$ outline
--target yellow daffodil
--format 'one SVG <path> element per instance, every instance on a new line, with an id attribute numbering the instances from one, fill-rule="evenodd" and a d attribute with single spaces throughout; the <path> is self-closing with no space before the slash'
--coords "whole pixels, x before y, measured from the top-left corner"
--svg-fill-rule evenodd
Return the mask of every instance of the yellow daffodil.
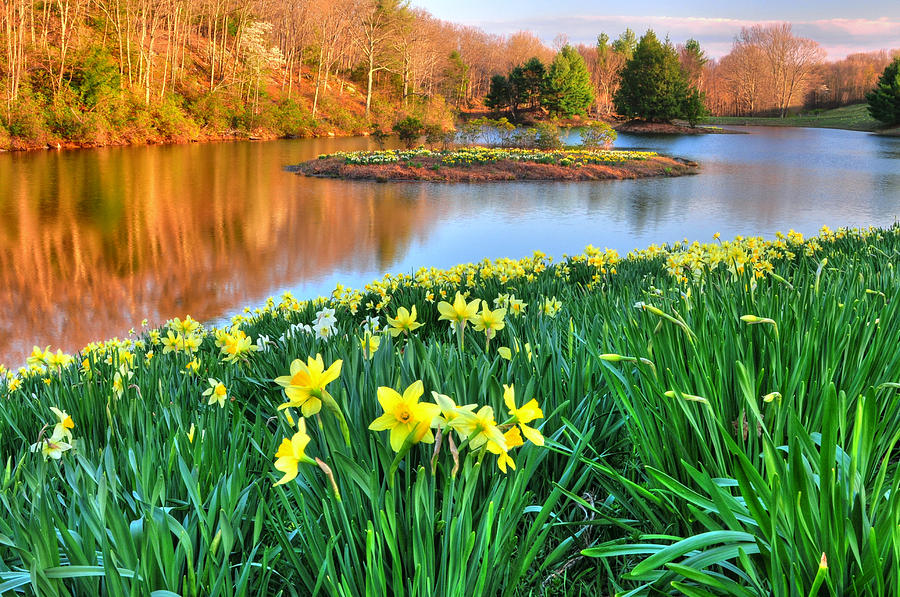
<path id="1" fill-rule="evenodd" d="M 309 356 L 306 363 L 299 359 L 295 359 L 290 365 L 290 375 L 277 377 L 274 381 L 283 387 L 288 401 L 278 407 L 279 410 L 289 407 L 299 407 L 305 417 L 312 416 L 321 410 L 323 398 L 327 398 L 333 400 L 325 387 L 339 377 L 342 365 L 342 360 L 336 360 L 326 371 L 321 355 L 317 354 L 315 358 Z"/>
<path id="2" fill-rule="evenodd" d="M 457 291 L 453 304 L 443 301 L 439 302 L 438 309 L 441 315 L 438 319 L 448 321 L 459 328 L 464 327 L 466 322 L 472 320 L 477 313 L 479 302 L 478 298 L 467 303 L 465 299 L 461 293 Z"/>
<path id="3" fill-rule="evenodd" d="M 180 333 L 176 335 L 173 331 L 169 330 L 166 337 L 161 340 L 164 347 L 163 350 L 163 354 L 167 354 L 173 352 L 177 352 L 183 348 L 184 342 Z"/>
<path id="4" fill-rule="evenodd" d="M 460 436 L 469 440 L 469 446 L 473 449 L 479 448 L 489 441 L 494 441 L 503 451 L 507 450 L 505 439 L 495 420 L 492 406 L 482 406 L 476 413 L 457 410 L 457 415 L 449 424 Z"/>
<path id="5" fill-rule="evenodd" d="M 195 358 L 189 361 L 185 367 L 185 370 L 190 373 L 198 373 L 201 364 L 199 359 Z"/>
<path id="6" fill-rule="evenodd" d="M 169 327 L 180 334 L 187 335 L 191 334 L 199 328 L 200 324 L 189 315 L 187 315 L 183 321 L 176 317 L 170 324 Z"/>
<path id="7" fill-rule="evenodd" d="M 195 334 L 191 334 L 184 336 L 183 340 L 182 349 L 186 352 L 196 353 L 199 349 L 202 342 L 202 337 Z"/>
<path id="8" fill-rule="evenodd" d="M 455 404 L 453 399 L 446 395 L 432 391 L 432 395 L 440 410 L 440 416 L 436 419 L 440 427 L 446 427 L 458 416 L 460 411 L 466 411 L 472 414 L 477 405 L 471 404 L 459 406 Z"/>
<path id="9" fill-rule="evenodd" d="M 310 438 L 306 431 L 305 420 L 301 418 L 298 422 L 298 430 L 290 439 L 284 438 L 276 453 L 275 468 L 285 475 L 273 485 L 278 486 L 293 480 L 297 476 L 300 463 L 315 464 L 315 462 L 305 454 L 305 450 L 310 441 Z"/>
<path id="10" fill-rule="evenodd" d="M 43 350 L 37 346 L 33 346 L 33 350 L 26 360 L 26 363 L 29 367 L 34 366 L 46 364 L 46 356 L 49 352 L 50 347 L 48 346 Z"/>
<path id="11" fill-rule="evenodd" d="M 496 309 L 492 311 L 488 309 L 488 303 L 482 300 L 482 311 L 476 314 L 473 321 L 475 331 L 484 332 L 489 341 L 495 335 L 496 331 L 502 330 L 505 326 L 504 318 L 506 314 L 506 309 L 502 308 Z"/>
<path id="12" fill-rule="evenodd" d="M 381 338 L 368 332 L 364 332 L 364 337 L 360 339 L 360 344 L 366 359 L 371 359 L 377 351 L 380 345 Z"/>
<path id="13" fill-rule="evenodd" d="M 70 430 L 74 428 L 75 426 L 73 419 L 65 412 L 55 407 L 51 407 L 50 410 L 57 416 L 58 421 L 54 428 L 53 435 L 68 440 L 70 443 L 72 439 L 72 434 Z"/>
<path id="14" fill-rule="evenodd" d="M 532 399 L 521 407 L 516 407 L 515 400 L 514 384 L 508 385 L 504 384 L 504 402 L 508 409 L 509 414 L 513 417 L 513 423 L 518 424 L 527 439 L 536 445 L 540 446 L 544 446 L 544 439 L 541 432 L 527 424 L 537 419 L 543 418 L 543 414 L 536 399 Z"/>
<path id="15" fill-rule="evenodd" d="M 509 300 L 509 311 L 517 317 L 523 314 L 528 304 L 520 299 L 516 299 L 515 296 L 511 296 Z"/>
<path id="16" fill-rule="evenodd" d="M 225 334 L 224 338 L 224 342 L 219 351 L 225 356 L 223 361 L 233 363 L 239 360 L 247 360 L 248 354 L 258 348 L 252 343 L 252 338 L 248 336 L 242 331 L 238 330 L 235 334 Z"/>
<path id="17" fill-rule="evenodd" d="M 549 317 L 555 317 L 557 313 L 558 313 L 562 306 L 562 302 L 557 299 L 554 295 L 553 297 L 545 299 L 540 308 L 541 309 L 541 313 Z"/>
<path id="18" fill-rule="evenodd" d="M 499 444 L 489 440 L 486 446 L 487 450 L 492 453 L 498 455 L 498 467 L 503 473 L 507 473 L 507 466 L 515 470 L 515 463 L 509 454 L 509 451 L 516 447 L 523 445 L 523 441 L 520 433 L 518 427 L 513 427 L 503 434 L 507 450 L 502 449 Z"/>
<path id="19" fill-rule="evenodd" d="M 12 379 L 8 382 L 8 391 L 11 393 L 16 391 L 20 388 L 21 384 L 21 378 L 16 377 Z"/>
<path id="20" fill-rule="evenodd" d="M 186 435 L 190 443 L 193 443 L 195 432 L 195 426 L 192 422 L 189 430 Z"/>
<path id="21" fill-rule="evenodd" d="M 418 402 L 424 390 L 421 380 L 417 380 L 406 389 L 402 396 L 395 390 L 389 387 L 379 387 L 377 391 L 377 398 L 385 413 L 369 424 L 369 429 L 375 431 L 390 430 L 390 443 L 393 450 L 399 452 L 408 436 L 415 431 L 412 442 L 434 443 L 434 437 L 431 430 L 431 423 L 441 411 L 440 407 L 436 404 Z"/>
<path id="22" fill-rule="evenodd" d="M 208 378 L 209 387 L 201 394 L 208 397 L 208 405 L 218 404 L 220 408 L 224 407 L 227 397 L 227 390 L 224 384 L 213 378 Z"/>
<path id="23" fill-rule="evenodd" d="M 408 334 L 425 324 L 416 321 L 417 317 L 416 307 L 414 304 L 409 311 L 404 306 L 398 309 L 396 318 L 387 317 L 387 321 L 390 328 L 388 331 L 392 337 L 396 337 L 401 333 Z"/>

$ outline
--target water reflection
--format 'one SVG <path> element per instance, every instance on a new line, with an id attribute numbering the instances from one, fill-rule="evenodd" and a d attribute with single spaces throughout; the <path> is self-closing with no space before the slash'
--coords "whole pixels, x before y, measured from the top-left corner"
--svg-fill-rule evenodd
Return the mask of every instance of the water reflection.
<path id="1" fill-rule="evenodd" d="M 331 150 L 365 148 L 366 139 L 237 143 L 0 155 L 0 330 L 0 362 L 21 363 L 33 343 L 74 351 L 92 340 L 125 334 L 145 316 L 155 323 L 186 312 L 202 320 L 219 320 L 287 289 L 302 297 L 327 293 L 338 282 L 358 287 L 386 272 L 407 272 L 423 265 L 447 266 L 484 257 L 523 256 L 539 248 L 551 255 L 579 252 L 587 243 L 625 251 L 655 243 L 743 234 L 769 234 L 792 227 L 807 234 L 827 226 L 891 225 L 900 215 L 900 140 L 857 133 L 807 129 L 753 129 L 753 134 L 650 138 L 621 135 L 618 146 L 651 149 L 700 161 L 703 173 L 684 178 L 586 183 L 379 184 L 298 178 L 282 167 Z"/>

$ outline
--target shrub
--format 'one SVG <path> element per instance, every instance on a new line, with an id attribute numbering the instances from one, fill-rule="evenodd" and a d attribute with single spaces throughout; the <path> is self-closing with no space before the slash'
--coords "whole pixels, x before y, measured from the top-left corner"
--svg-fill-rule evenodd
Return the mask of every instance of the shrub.
<path id="1" fill-rule="evenodd" d="M 540 149 L 547 150 L 560 148 L 562 145 L 558 127 L 552 123 L 542 122 L 535 125 L 536 133 L 535 146 Z"/>
<path id="2" fill-rule="evenodd" d="M 424 133 L 425 127 L 422 121 L 415 117 L 411 116 L 407 117 L 395 123 L 392 128 L 407 148 L 412 148 L 416 142 Z"/>
<path id="3" fill-rule="evenodd" d="M 617 133 L 609 124 L 602 122 L 594 122 L 589 124 L 581 129 L 582 147 L 586 149 L 602 148 L 607 149 L 612 146 L 617 137 Z"/>

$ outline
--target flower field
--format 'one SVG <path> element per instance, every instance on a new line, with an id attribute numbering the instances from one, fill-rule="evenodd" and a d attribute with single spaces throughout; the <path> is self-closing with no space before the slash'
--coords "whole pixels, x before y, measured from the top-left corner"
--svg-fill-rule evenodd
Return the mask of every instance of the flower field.
<path id="1" fill-rule="evenodd" d="M 475 146 L 446 150 L 432 150 L 422 147 L 416 149 L 343 152 L 325 154 L 296 166 L 295 170 L 303 175 L 314 176 L 359 179 L 454 181 L 511 180 L 590 180 L 655 176 L 671 176 L 696 173 L 698 164 L 660 155 L 654 152 L 589 149 L 563 149 L 553 150 L 485 147 Z"/>
<path id="2" fill-rule="evenodd" d="M 338 287 L 330 298 L 302 302 L 288 295 L 237 316 L 228 328 L 208 328 L 188 317 L 138 331 L 130 338 L 93 344 L 74 357 L 36 346 L 25 368 L 4 374 L 0 394 L 0 595 L 534 595 L 682 594 L 693 595 L 890 595 L 900 593 L 900 469 L 900 348 L 900 227 L 885 229 L 823 231 L 808 240 L 797 234 L 651 247 L 625 256 L 595 248 L 556 260 L 539 253 L 521 260 L 503 259 L 386 277 L 358 290 Z"/>

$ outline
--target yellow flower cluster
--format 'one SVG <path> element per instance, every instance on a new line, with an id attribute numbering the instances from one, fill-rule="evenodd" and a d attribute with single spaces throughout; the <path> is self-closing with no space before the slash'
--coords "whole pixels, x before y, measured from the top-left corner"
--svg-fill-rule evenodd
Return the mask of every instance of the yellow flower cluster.
<path id="1" fill-rule="evenodd" d="M 466 446 L 472 450 L 481 451 L 479 458 L 487 451 L 498 456 L 497 465 L 502 472 L 507 473 L 507 467 L 515 469 L 515 463 L 509 453 L 523 444 L 522 435 L 537 446 L 544 446 L 544 439 L 541 432 L 528 424 L 544 416 L 536 399 L 532 399 L 520 407 L 516 406 L 514 387 L 504 385 L 504 400 L 509 416 L 503 424 L 496 423 L 493 407 L 485 405 L 479 408 L 477 404 L 459 405 L 449 396 L 432 391 L 435 403 L 418 402 L 424 391 L 422 380 L 418 380 L 405 389 L 402 395 L 391 387 L 379 387 L 376 395 L 384 413 L 369 424 L 369 429 L 375 431 L 390 431 L 390 446 L 396 452 L 402 456 L 416 443 L 436 443 L 434 429 L 438 430 L 438 438 L 446 437 L 455 461 L 454 473 L 458 465 L 458 451 L 451 433 L 455 433 L 461 447 Z M 434 452 L 436 459 L 440 449 L 440 443 Z"/>
<path id="2" fill-rule="evenodd" d="M 477 165 L 503 161 L 529 162 L 579 167 L 588 164 L 611 164 L 637 160 L 645 160 L 657 155 L 657 152 L 634 151 L 570 149 L 557 150 L 524 149 L 475 146 L 443 151 L 434 151 L 424 148 L 408 150 L 393 150 L 340 152 L 319 155 L 319 159 L 342 159 L 348 165 L 378 165 L 405 162 L 426 158 L 434 158 L 437 164 L 445 166 L 458 166 Z"/>

